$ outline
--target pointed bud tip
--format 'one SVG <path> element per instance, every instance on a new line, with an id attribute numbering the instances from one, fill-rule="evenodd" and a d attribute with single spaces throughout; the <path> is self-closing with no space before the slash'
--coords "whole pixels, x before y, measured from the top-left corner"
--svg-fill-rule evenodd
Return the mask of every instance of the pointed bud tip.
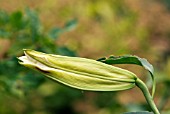
<path id="1" fill-rule="evenodd" d="M 36 55 L 41 53 L 42 52 L 38 52 L 34 50 L 30 49 L 23 49 L 23 50 L 26 56 L 27 55 L 32 56 L 36 56 Z"/>
<path id="2" fill-rule="evenodd" d="M 23 49 L 23 51 L 33 51 L 35 50 L 29 49 Z"/>
<path id="3" fill-rule="evenodd" d="M 30 52 L 34 50 L 28 49 L 23 49 L 25 55 L 29 55 Z"/>

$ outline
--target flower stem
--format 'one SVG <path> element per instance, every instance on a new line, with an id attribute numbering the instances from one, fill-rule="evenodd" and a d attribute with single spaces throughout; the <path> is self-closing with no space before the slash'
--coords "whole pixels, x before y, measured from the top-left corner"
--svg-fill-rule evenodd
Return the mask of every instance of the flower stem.
<path id="1" fill-rule="evenodd" d="M 151 95 L 150 94 L 150 93 L 147 87 L 143 81 L 138 78 L 137 77 L 135 84 L 136 82 L 136 85 L 140 88 L 144 95 L 147 102 L 154 113 L 155 114 L 160 114 L 160 113 L 155 104 Z"/>

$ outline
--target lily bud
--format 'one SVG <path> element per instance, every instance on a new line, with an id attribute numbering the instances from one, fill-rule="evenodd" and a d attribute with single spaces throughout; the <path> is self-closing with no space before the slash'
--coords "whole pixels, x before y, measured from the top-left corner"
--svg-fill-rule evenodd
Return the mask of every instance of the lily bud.
<path id="1" fill-rule="evenodd" d="M 83 58 L 77 57 L 73 57 L 63 56 L 59 55 L 47 54 L 32 50 L 25 49 L 24 51 L 25 55 L 18 58 L 20 60 L 20 64 L 25 66 L 39 71 L 47 76 L 47 77 L 52 79 L 56 81 L 71 87 L 83 90 L 100 91 L 113 91 L 124 90 L 132 88 L 135 86 L 135 82 L 137 78 L 135 74 L 127 70 L 116 67 L 97 61 L 90 59 Z"/>

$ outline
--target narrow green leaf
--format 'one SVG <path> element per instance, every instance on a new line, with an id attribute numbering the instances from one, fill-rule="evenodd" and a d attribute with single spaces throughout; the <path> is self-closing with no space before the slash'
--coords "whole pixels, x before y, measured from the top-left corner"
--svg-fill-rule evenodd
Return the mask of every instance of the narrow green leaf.
<path id="1" fill-rule="evenodd" d="M 71 19 L 73 20 L 68 21 L 64 26 L 63 28 L 55 27 L 49 31 L 48 36 L 53 39 L 55 39 L 59 37 L 59 35 L 65 32 L 67 32 L 73 30 L 77 25 L 77 20 L 75 19 Z"/>
<path id="2" fill-rule="evenodd" d="M 76 53 L 72 50 L 71 50 L 68 48 L 64 46 L 60 46 L 62 47 L 58 47 L 57 50 L 58 54 L 68 56 L 75 57 L 76 55 Z"/>
<path id="3" fill-rule="evenodd" d="M 140 112 L 127 112 L 122 114 L 154 114 L 151 112 L 146 111 L 142 111 Z"/>
<path id="4" fill-rule="evenodd" d="M 53 39 L 57 39 L 59 35 L 63 32 L 61 28 L 60 28 L 54 27 L 56 28 L 51 29 L 48 34 L 49 37 Z"/>
<path id="5" fill-rule="evenodd" d="M 41 25 L 40 20 L 37 13 L 34 11 L 28 8 L 26 8 L 25 12 L 26 10 L 26 14 L 28 21 L 30 29 L 32 39 L 34 42 L 38 40 L 40 32 L 41 32 Z"/>
<path id="6" fill-rule="evenodd" d="M 0 26 L 7 24 L 9 21 L 9 17 L 8 13 L 2 10 L 0 10 Z"/>
<path id="7" fill-rule="evenodd" d="M 11 33 L 3 29 L 0 29 L 0 37 L 5 38 L 10 38 L 8 37 L 12 34 Z"/>
<path id="8" fill-rule="evenodd" d="M 108 58 L 101 58 L 96 61 L 100 61 L 103 62 L 107 64 L 132 64 L 139 65 L 143 67 L 150 72 L 152 79 L 153 83 L 152 90 L 152 98 L 154 95 L 156 86 L 155 84 L 154 73 L 154 69 L 153 67 L 146 59 L 138 57 L 139 56 L 128 55 L 124 55 L 126 56 L 111 56 Z"/>
<path id="9" fill-rule="evenodd" d="M 69 21 L 65 24 L 64 29 L 65 31 L 69 31 L 73 29 L 77 26 L 77 19 L 74 19 Z"/>
<path id="10" fill-rule="evenodd" d="M 23 22 L 22 24 L 22 12 L 20 11 L 19 11 L 12 13 L 12 15 L 10 17 L 10 22 L 13 28 L 17 30 L 22 28 L 23 24 L 22 26 Z"/>

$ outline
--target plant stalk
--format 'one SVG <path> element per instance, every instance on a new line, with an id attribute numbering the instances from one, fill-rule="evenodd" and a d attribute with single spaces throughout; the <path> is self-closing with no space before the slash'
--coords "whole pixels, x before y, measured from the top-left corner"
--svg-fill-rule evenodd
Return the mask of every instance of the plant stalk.
<path id="1" fill-rule="evenodd" d="M 135 84 L 136 82 L 136 85 L 140 88 L 144 95 L 147 102 L 154 113 L 155 114 L 160 114 L 160 113 L 155 104 L 151 95 L 150 94 L 150 93 L 147 87 L 143 81 L 138 78 L 137 77 Z"/>

